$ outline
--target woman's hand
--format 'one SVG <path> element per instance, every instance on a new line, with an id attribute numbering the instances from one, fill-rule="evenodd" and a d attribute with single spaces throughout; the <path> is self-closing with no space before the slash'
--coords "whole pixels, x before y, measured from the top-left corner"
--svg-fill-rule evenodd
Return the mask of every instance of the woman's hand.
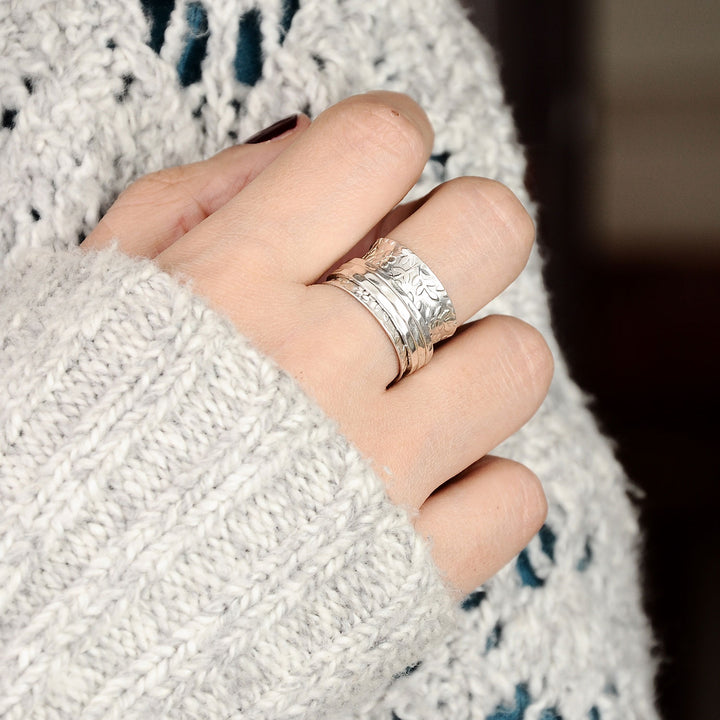
<path id="1" fill-rule="evenodd" d="M 433 133 L 425 114 L 410 98 L 386 91 L 352 97 L 323 112 L 312 124 L 302 115 L 295 129 L 269 142 L 233 147 L 204 162 L 157 172 L 140 179 L 123 193 L 82 247 L 99 250 L 114 238 L 125 253 L 149 257 L 169 273 L 191 280 L 193 290 L 232 320 L 236 327 L 298 380 L 374 465 L 393 501 L 414 510 L 416 530 L 431 540 L 434 560 L 453 587 L 466 592 L 486 580 L 523 548 L 545 519 L 546 503 L 539 481 L 527 467 L 488 454 L 532 417 L 547 392 L 554 363 L 539 332 L 516 318 L 491 316 L 466 326 L 437 348 L 430 365 L 388 387 L 398 371 L 394 347 L 377 321 L 358 301 L 338 288 L 317 282 L 345 258 L 362 255 L 376 237 L 387 235 L 413 249 L 438 276 L 453 301 L 461 324 L 510 284 L 525 265 L 535 235 L 532 221 L 511 191 L 494 181 L 467 177 L 447 182 L 419 201 L 396 207 L 418 178 L 431 150 Z"/>

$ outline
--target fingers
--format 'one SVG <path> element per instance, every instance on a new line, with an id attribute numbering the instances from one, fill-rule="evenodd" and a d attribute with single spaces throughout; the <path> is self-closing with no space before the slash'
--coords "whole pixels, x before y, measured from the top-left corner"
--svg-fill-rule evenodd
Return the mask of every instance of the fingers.
<path id="1" fill-rule="evenodd" d="M 82 243 L 83 250 L 99 249 L 108 245 L 113 238 L 118 240 L 119 249 L 128 254 L 154 258 L 195 226 L 220 208 L 245 187 L 266 167 L 291 145 L 308 127 L 310 119 L 299 114 L 295 127 L 270 141 L 232 146 L 204 161 L 166 169 L 146 175 L 128 187 L 119 197 L 95 229 Z"/>
<path id="2" fill-rule="evenodd" d="M 416 202 L 397 206 L 418 178 L 430 152 L 434 135 L 424 112 L 407 96 L 384 92 L 351 97 L 326 111 L 313 124 L 301 116 L 296 130 L 270 142 L 231 148 L 206 161 L 149 175 L 125 191 L 83 247 L 98 249 L 117 237 L 123 252 L 153 257 L 164 270 L 190 278 L 193 291 L 230 318 L 236 327 L 296 378 L 378 468 L 391 469 L 387 492 L 393 502 L 420 509 L 416 527 L 432 539 L 436 562 L 456 587 L 467 591 L 487 578 L 527 543 L 544 518 L 545 503 L 536 478 L 521 465 L 489 458 L 476 462 L 523 425 L 542 403 L 552 375 L 552 356 L 536 330 L 514 318 L 489 317 L 460 329 L 456 336 L 438 346 L 432 363 L 387 389 L 399 369 L 394 347 L 373 315 L 340 288 L 314 283 L 345 256 L 363 254 L 375 238 L 386 234 L 410 248 L 435 272 L 453 301 L 459 324 L 467 320 L 512 282 L 525 265 L 535 236 L 532 221 L 508 188 L 490 180 L 467 178 L 450 181 Z"/>
<path id="3" fill-rule="evenodd" d="M 553 365 L 552 355 L 541 334 L 529 325 L 515 318 L 502 316 L 491 316 L 463 328 L 455 338 L 440 347 L 429 365 L 390 388 L 381 401 L 380 419 L 364 438 L 369 453 L 391 469 L 395 479 L 388 492 L 395 502 L 418 508 L 437 487 L 492 450 L 521 427 L 537 411 L 545 396 L 552 377 Z"/>
<path id="4" fill-rule="evenodd" d="M 411 249 L 428 265 L 443 284 L 453 302 L 459 324 L 465 322 L 510 284 L 526 264 L 534 239 L 534 224 L 518 199 L 504 185 L 484 178 L 464 177 L 443 184 L 423 200 L 419 208 L 394 227 L 388 234 Z M 398 361 L 392 344 L 375 319 L 360 303 L 351 298 L 348 302 L 343 291 L 333 286 L 317 285 L 310 289 L 318 296 L 334 305 L 341 325 L 355 329 L 347 341 L 354 345 L 354 373 L 360 383 L 381 383 L 384 388 L 394 379 L 398 371 Z"/>
<path id="5" fill-rule="evenodd" d="M 402 199 L 419 176 L 431 150 L 433 134 L 429 121 L 419 106 L 406 96 L 388 92 L 377 92 L 353 97 L 339 103 L 321 114 L 297 142 L 271 165 L 241 194 L 171 248 L 162 260 L 165 265 L 176 268 L 190 262 L 197 268 L 196 250 L 203 246 L 208 251 L 201 261 L 214 267 L 210 274 L 205 267 L 198 274 L 218 276 L 225 269 L 223 282 L 231 286 L 241 268 L 271 265 L 278 277 L 300 283 L 312 283 L 372 229 L 374 225 Z"/>
<path id="6" fill-rule="evenodd" d="M 364 256 L 375 241 L 379 238 L 389 235 L 396 227 L 424 204 L 436 190 L 421 198 L 399 205 L 392 210 L 377 224 L 354 246 L 319 278 L 318 283 L 326 280 L 328 275 L 344 263 L 351 259 Z"/>
<path id="7" fill-rule="evenodd" d="M 442 283 L 452 300 L 460 323 L 464 322 L 508 286 L 520 273 L 527 261 L 534 239 L 535 232 L 532 220 L 515 195 L 503 184 L 485 178 L 463 177 L 440 185 L 424 203 L 421 208 L 392 230 L 391 237 L 412 249 L 432 270 Z"/>
<path id="8" fill-rule="evenodd" d="M 544 522 L 547 511 L 547 503 L 540 482 L 534 474 L 524 466 L 506 459 L 487 457 L 471 467 L 456 479 L 442 487 L 424 503 L 415 522 L 417 531 L 430 541 L 434 562 L 441 568 L 450 584 L 461 592 L 466 593 L 477 587 L 498 571 L 525 547 Z"/>

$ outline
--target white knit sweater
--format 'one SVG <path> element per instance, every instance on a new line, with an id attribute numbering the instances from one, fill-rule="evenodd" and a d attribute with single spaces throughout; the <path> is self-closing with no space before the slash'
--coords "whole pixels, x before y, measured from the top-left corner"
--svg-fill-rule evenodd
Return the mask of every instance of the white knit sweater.
<path id="1" fill-rule="evenodd" d="M 547 524 L 517 559 L 456 607 L 404 511 L 392 506 L 368 463 L 286 373 L 254 349 L 226 320 L 148 260 L 129 259 L 115 250 L 84 254 L 75 248 L 125 186 L 143 173 L 207 156 L 294 111 L 315 114 L 346 95 L 377 87 L 409 93 L 426 109 L 436 131 L 435 148 L 414 196 L 453 176 L 468 174 L 496 177 L 529 203 L 522 184 L 524 164 L 489 49 L 454 3 L 429 0 L 1 0 L 0 5 L 0 644 L 0 717 L 11 719 L 95 719 L 358 718 L 414 720 L 653 720 L 651 640 L 641 608 L 637 572 L 637 528 L 624 477 L 555 350 L 557 370 L 549 397 L 534 419 L 499 450 L 531 467 L 543 480 L 550 505 Z M 514 314 L 539 327 L 554 346 L 536 252 L 525 273 L 484 311 Z"/>

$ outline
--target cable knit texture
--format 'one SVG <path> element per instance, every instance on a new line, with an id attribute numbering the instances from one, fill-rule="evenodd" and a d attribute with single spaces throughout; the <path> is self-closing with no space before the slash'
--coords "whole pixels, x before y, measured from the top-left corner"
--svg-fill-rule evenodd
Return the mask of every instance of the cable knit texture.
<path id="1" fill-rule="evenodd" d="M 90 254 L 34 250 L 4 280 L 0 317 L 3 343 L 3 502 L 0 606 L 3 612 L 1 709 L 8 717 L 31 718 L 38 697 L 70 718 L 161 717 L 170 704 L 181 717 L 225 717 L 230 707 L 247 717 L 323 715 L 416 660 L 452 619 L 449 597 L 403 513 L 391 505 L 366 464 L 283 372 L 256 352 L 225 322 L 149 262 L 136 262 L 110 251 Z M 354 651 L 338 671 L 336 664 L 349 647 Z M 76 319 L 70 325 L 59 307 Z"/>
<path id="2" fill-rule="evenodd" d="M 0 717 L 14 719 L 369 718 L 373 720 L 653 720 L 651 638 L 641 608 L 637 567 L 638 530 L 623 473 L 597 428 L 553 341 L 537 250 L 519 279 L 483 311 L 515 314 L 543 330 L 556 354 L 556 374 L 547 400 L 534 419 L 497 451 L 535 469 L 544 483 L 550 506 L 547 523 L 527 548 L 498 575 L 455 607 L 406 513 L 389 502 L 373 469 L 288 375 L 239 336 L 229 321 L 148 260 L 129 259 L 113 248 L 86 254 L 76 248 L 128 182 L 152 170 L 205 157 L 294 111 L 316 114 L 342 97 L 376 87 L 409 93 L 425 108 L 436 130 L 435 147 L 412 198 L 454 176 L 469 174 L 493 177 L 507 184 L 533 210 L 523 186 L 524 164 L 490 51 L 455 3 L 429 0 L 8 0 L 0 4 L 0 624 Z"/>

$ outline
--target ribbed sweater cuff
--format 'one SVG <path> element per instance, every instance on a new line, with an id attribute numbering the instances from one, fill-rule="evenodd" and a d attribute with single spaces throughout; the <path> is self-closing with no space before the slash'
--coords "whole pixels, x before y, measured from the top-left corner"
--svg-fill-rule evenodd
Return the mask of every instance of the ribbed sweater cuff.
<path id="1" fill-rule="evenodd" d="M 148 260 L 131 259 L 114 250 L 97 252 L 30 250 L 4 274 L 0 291 L 0 684 L 0 715 L 7 718 L 59 717 L 64 718 L 213 718 L 234 707 L 243 718 L 319 718 L 370 695 L 420 658 L 454 621 L 453 603 L 405 512 L 392 505 L 369 465 L 287 374 L 237 333 L 232 324 Z"/>

